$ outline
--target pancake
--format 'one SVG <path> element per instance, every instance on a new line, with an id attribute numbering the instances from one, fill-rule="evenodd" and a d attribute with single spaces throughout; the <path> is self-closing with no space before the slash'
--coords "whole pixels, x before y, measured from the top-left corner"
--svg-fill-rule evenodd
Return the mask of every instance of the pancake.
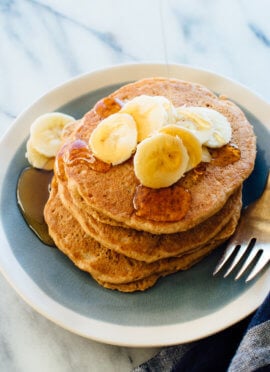
<path id="1" fill-rule="evenodd" d="M 240 211 L 238 215 L 234 215 L 222 231 L 203 247 L 181 257 L 175 257 L 163 259 L 150 263 L 135 260 L 106 248 L 86 234 L 77 221 L 62 204 L 58 193 L 56 180 L 54 179 L 51 186 L 51 192 L 49 200 L 45 206 L 44 215 L 49 227 L 49 232 L 59 249 L 70 258 L 77 267 L 91 274 L 94 279 L 105 287 L 122 291 L 144 290 L 154 284 L 159 277 L 164 276 L 180 270 L 184 270 L 190 267 L 207 255 L 230 235 L 236 227 Z"/>
<path id="2" fill-rule="evenodd" d="M 106 172 L 93 169 L 91 162 L 85 160 L 91 155 L 87 146 L 90 135 L 101 119 L 94 108 L 85 115 L 75 133 L 76 140 L 64 145 L 56 159 L 56 171 L 59 167 L 64 166 L 66 176 L 68 180 L 68 189 L 74 199 L 78 193 L 84 201 L 87 210 L 89 205 L 89 214 L 93 216 L 92 210 L 96 211 L 95 219 L 99 215 L 107 224 L 120 225 L 154 234 L 169 234 L 189 230 L 217 213 L 225 204 L 230 196 L 234 194 L 253 169 L 256 152 L 256 141 L 252 127 L 241 110 L 233 103 L 226 99 L 218 97 L 206 88 L 199 85 L 174 79 L 153 78 L 143 80 L 124 86 L 109 96 L 124 101 L 142 94 L 155 95 L 161 95 L 170 99 L 175 106 L 188 105 L 209 107 L 214 109 L 226 116 L 232 126 L 232 144 L 239 148 L 241 155 L 239 160 L 222 166 L 213 161 L 206 164 L 203 174 L 199 177 L 194 177 L 194 171 L 190 171 L 176 183 L 189 191 L 191 195 L 191 202 L 188 212 L 180 221 L 154 221 L 137 215 L 133 204 L 134 194 L 139 183 L 134 173 L 132 158 L 122 164 L 112 167 Z M 86 143 L 82 154 L 78 149 L 78 143 Z"/>
<path id="3" fill-rule="evenodd" d="M 175 79 L 151 78 L 126 85 L 99 102 L 84 117 L 65 128 L 62 137 L 62 146 L 56 157 L 50 196 L 44 210 L 44 216 L 49 228 L 49 232 L 59 250 L 63 252 L 78 268 L 89 273 L 94 280 L 106 288 L 127 292 L 142 291 L 154 285 L 159 278 L 191 267 L 204 258 L 233 234 L 239 220 L 242 203 L 242 184 L 252 171 L 256 153 L 256 140 L 252 127 L 241 110 L 235 104 L 224 98 L 218 97 L 204 86 Z M 156 190 L 147 189 L 152 199 L 147 206 L 150 210 L 156 207 L 169 217 L 179 206 L 175 198 L 180 187 L 190 193 L 190 204 L 187 212 L 182 219 L 155 220 L 150 217 L 142 217 L 137 214 L 134 196 L 141 186 L 134 172 L 133 157 L 119 165 L 113 166 L 96 159 L 90 150 L 88 144 L 91 133 L 103 118 L 99 108 L 111 109 L 104 102 L 124 102 L 142 94 L 167 97 L 177 107 L 182 105 L 208 107 L 218 111 L 224 115 L 230 123 L 232 130 L 231 142 L 217 150 L 212 150 L 212 160 L 207 163 L 201 163 L 195 168 L 189 171 L 172 186 Z M 170 205 L 163 205 L 169 199 Z M 234 158 L 234 150 L 239 155 Z"/>
<path id="4" fill-rule="evenodd" d="M 85 232 L 101 244 L 110 249 L 134 259 L 147 262 L 153 262 L 159 259 L 174 256 L 180 256 L 187 252 L 204 245 L 213 237 L 222 230 L 228 222 L 234 215 L 238 215 L 242 205 L 241 200 L 242 195 L 240 187 L 228 200 L 223 208 L 212 217 L 191 229 L 187 231 L 171 234 L 156 235 L 146 232 L 140 232 L 133 229 L 110 225 L 102 223 L 95 219 L 85 204 L 85 201 L 80 198 L 77 200 L 71 197 L 66 183 L 60 181 L 58 185 L 59 195 L 62 203 L 66 208 L 77 220 Z"/>
<path id="5" fill-rule="evenodd" d="M 125 292 L 143 291 L 151 287 L 156 283 L 159 278 L 167 276 L 181 270 L 187 270 L 193 266 L 211 253 L 215 249 L 227 240 L 235 230 L 235 222 L 237 225 L 237 218 L 233 218 L 222 231 L 214 239 L 198 252 L 191 253 L 183 256 L 181 264 L 183 265 L 176 270 L 173 266 L 171 270 L 170 270 L 148 276 L 148 277 L 131 282 L 127 283 L 116 284 L 107 282 L 100 281 L 99 279 L 95 279 L 99 284 L 106 288 L 120 291 Z"/>

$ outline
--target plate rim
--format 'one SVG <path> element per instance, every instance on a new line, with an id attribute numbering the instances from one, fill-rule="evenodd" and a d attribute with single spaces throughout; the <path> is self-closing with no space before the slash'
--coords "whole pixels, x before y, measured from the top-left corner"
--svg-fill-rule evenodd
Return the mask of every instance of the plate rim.
<path id="1" fill-rule="evenodd" d="M 0 226 L 0 234 L 3 250 L 8 255 L 0 255 L 0 271 L 17 293 L 35 310 L 58 325 L 72 332 L 99 342 L 115 345 L 131 347 L 155 347 L 166 346 L 198 340 L 220 331 L 234 324 L 255 311 L 267 295 L 270 284 L 270 278 L 267 272 L 253 285 L 242 294 L 225 306 L 207 315 L 188 322 L 157 326 L 134 326 L 120 325 L 89 318 L 60 304 L 45 293 L 31 278 L 23 269 L 11 250 L 1 221 Z M 18 147 L 27 136 L 30 124 L 37 115 L 49 110 L 54 110 L 70 101 L 90 92 L 89 86 L 92 85 L 92 91 L 106 86 L 152 76 L 166 76 L 180 78 L 190 81 L 198 82 L 212 89 L 212 85 L 218 82 L 222 88 L 222 94 L 228 95 L 249 110 L 249 106 L 255 104 L 255 109 L 251 111 L 263 124 L 270 131 L 270 124 L 267 119 L 270 115 L 270 104 L 244 85 L 224 76 L 211 71 L 181 64 L 146 63 L 132 63 L 115 65 L 85 73 L 71 79 L 50 90 L 39 98 L 21 113 L 0 139 L 0 153 L 7 149 L 5 166 L 0 168 L 0 190 L 2 190 L 4 177 L 10 161 Z M 238 306 L 241 310 L 244 304 L 244 311 L 240 314 L 235 311 Z M 19 126 L 19 130 L 14 139 L 13 132 Z M 109 82 L 105 75 L 112 78 Z M 15 264 L 16 270 L 11 270 L 14 266 Z M 44 106 L 48 107 L 44 112 Z"/>

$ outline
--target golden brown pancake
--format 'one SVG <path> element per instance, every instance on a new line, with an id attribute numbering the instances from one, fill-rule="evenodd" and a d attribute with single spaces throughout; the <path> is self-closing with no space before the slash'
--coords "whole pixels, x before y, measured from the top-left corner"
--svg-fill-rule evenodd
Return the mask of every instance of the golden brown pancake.
<path id="1" fill-rule="evenodd" d="M 49 232 L 59 249 L 70 258 L 75 265 L 89 274 L 104 287 L 125 292 L 141 291 L 153 286 L 159 278 L 181 270 L 186 270 L 202 259 L 234 233 L 240 214 L 242 182 L 249 176 L 253 168 L 256 152 L 255 138 L 252 127 L 240 109 L 229 100 L 220 98 L 203 86 L 175 79 L 153 78 L 126 85 L 110 95 L 109 100 L 127 101 L 141 94 L 154 95 L 161 95 L 169 98 L 176 107 L 184 105 L 208 107 L 217 110 L 227 117 L 232 127 L 232 139 L 230 144 L 213 153 L 213 160 L 208 163 L 202 163 L 195 169 L 188 172 L 175 185 L 158 191 L 165 201 L 172 189 L 176 190 L 181 187 L 192 195 L 188 213 L 182 219 L 157 221 L 147 217 L 138 217 L 133 198 L 140 183 L 134 174 L 133 157 L 120 165 L 112 166 L 95 159 L 88 146 L 89 138 L 93 130 L 102 119 L 99 103 L 81 119 L 68 126 L 63 134 L 63 145 L 56 158 L 50 196 L 44 211 L 44 216 L 49 228 Z M 172 198 L 171 209 L 167 210 L 169 216 L 180 206 Z M 229 155 L 236 148 L 239 156 L 235 158 Z M 149 210 L 156 205 L 148 204 Z M 152 203 L 158 205 L 154 197 Z"/>
<path id="2" fill-rule="evenodd" d="M 218 245 L 228 237 L 236 227 L 240 212 L 232 218 L 222 231 L 203 247 L 181 257 L 175 257 L 163 259 L 150 263 L 135 260 L 106 248 L 86 234 L 77 221 L 62 204 L 57 189 L 57 184 L 54 179 L 51 186 L 51 196 L 45 208 L 44 214 L 49 227 L 49 232 L 59 249 L 71 259 L 75 265 L 91 274 L 93 278 L 107 288 L 117 289 L 121 291 L 125 291 L 144 290 L 154 284 L 158 278 L 180 270 L 184 270 L 190 267 L 208 254 Z"/>
<path id="3" fill-rule="evenodd" d="M 101 244 L 110 249 L 134 259 L 147 262 L 153 262 L 159 259 L 174 256 L 179 256 L 196 248 L 204 245 L 213 237 L 220 232 L 233 216 L 238 214 L 241 207 L 242 194 L 239 188 L 228 200 L 223 208 L 207 220 L 187 231 L 171 234 L 159 234 L 157 235 L 146 232 L 138 231 L 134 229 L 110 225 L 102 223 L 95 219 L 85 204 L 85 201 L 80 198 L 77 201 L 72 198 L 65 183 L 60 181 L 58 185 L 59 195 L 62 203 L 66 208 L 77 220 L 86 233 Z"/>
<path id="4" fill-rule="evenodd" d="M 112 167 L 106 172 L 95 171 L 89 162 L 82 159 L 80 151 L 73 153 L 77 145 L 74 141 L 62 148 L 56 160 L 56 169 L 62 161 L 68 181 L 69 192 L 73 195 L 79 194 L 90 209 L 96 210 L 99 215 L 107 217 L 107 223 L 115 224 L 115 221 L 128 227 L 149 232 L 155 234 L 174 233 L 190 229 L 217 213 L 225 204 L 228 199 L 242 184 L 249 175 L 253 169 L 256 152 L 255 138 L 252 127 L 241 110 L 233 103 L 225 99 L 221 99 L 205 88 L 197 84 L 185 82 L 174 79 L 153 78 L 143 80 L 124 86 L 109 96 L 122 100 L 127 100 L 141 94 L 156 95 L 161 95 L 170 99 L 175 106 L 188 105 L 210 107 L 220 112 L 228 118 L 232 128 L 232 144 L 239 148 L 241 155 L 239 160 L 222 166 L 218 165 L 213 161 L 207 164 L 201 177 L 194 179 L 192 171 L 178 181 L 176 185 L 181 185 L 191 193 L 191 202 L 190 207 L 184 218 L 178 221 L 155 221 L 145 218 L 139 217 L 136 213 L 133 202 L 135 192 L 139 182 L 134 173 L 132 158 L 124 163 Z M 93 108 L 83 119 L 75 134 L 77 140 L 84 141 L 86 148 L 93 129 L 97 126 L 101 119 Z M 71 156 L 74 161 L 69 161 Z"/>

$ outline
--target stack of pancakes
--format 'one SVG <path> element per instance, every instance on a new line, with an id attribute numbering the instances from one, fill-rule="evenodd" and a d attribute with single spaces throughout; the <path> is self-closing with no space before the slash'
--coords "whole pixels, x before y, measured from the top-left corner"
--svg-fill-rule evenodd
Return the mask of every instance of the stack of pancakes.
<path id="1" fill-rule="evenodd" d="M 100 111 L 100 103 L 91 110 L 80 120 L 68 126 L 64 134 L 62 147 L 56 158 L 50 196 L 44 211 L 50 234 L 58 248 L 65 254 L 81 269 L 90 273 L 93 278 L 104 287 L 129 292 L 146 289 L 154 285 L 158 278 L 190 267 L 207 255 L 229 237 L 235 230 L 240 214 L 242 203 L 242 184 L 252 171 L 256 153 L 255 137 L 251 126 L 241 110 L 233 103 L 222 97 L 218 97 L 206 88 L 200 85 L 173 79 L 152 78 L 125 85 L 105 99 L 118 102 L 129 100 L 142 94 L 166 96 L 177 108 L 182 105 L 208 107 L 216 110 L 226 116 L 232 127 L 231 145 L 238 149 L 240 157 L 233 160 L 228 159 L 226 146 L 215 154 L 215 159 L 190 171 L 175 184 L 168 188 L 159 190 L 160 194 L 158 198 L 150 198 L 152 204 L 158 201 L 160 210 L 166 208 L 166 215 L 170 215 L 178 205 L 171 200 L 166 204 L 167 195 L 174 195 L 178 187 L 184 187 L 191 194 L 191 201 L 187 214 L 180 220 L 155 220 L 150 218 L 139 216 L 134 206 L 134 198 L 139 182 L 135 175 L 132 158 L 116 166 L 110 166 L 95 159 L 88 146 L 89 137 L 102 118 Z M 149 210 L 156 209 L 158 205 L 148 205 Z M 162 195 L 165 202 L 163 206 Z M 224 160 L 219 162 L 219 157 Z"/>

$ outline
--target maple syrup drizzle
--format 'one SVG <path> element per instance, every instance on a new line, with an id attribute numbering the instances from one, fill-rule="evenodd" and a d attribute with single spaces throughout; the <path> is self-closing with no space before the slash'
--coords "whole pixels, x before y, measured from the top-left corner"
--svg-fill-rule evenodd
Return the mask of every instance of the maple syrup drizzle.
<path id="1" fill-rule="evenodd" d="M 61 151 L 58 156 L 58 161 L 60 165 L 63 163 L 67 166 L 76 166 L 79 164 L 86 164 L 93 170 L 99 172 L 105 173 L 110 169 L 112 165 L 104 162 L 100 159 L 96 158 L 89 148 L 89 147 L 85 141 L 78 139 L 63 147 Z M 61 174 L 61 169 L 60 172 Z"/>
<path id="2" fill-rule="evenodd" d="M 113 114 L 118 112 L 123 107 L 124 103 L 124 102 L 117 98 L 107 97 L 106 97 L 97 102 L 94 108 L 96 112 L 101 119 L 105 119 L 107 117 Z"/>
<path id="3" fill-rule="evenodd" d="M 209 149 L 212 157 L 211 163 L 214 165 L 221 166 L 223 167 L 233 163 L 239 160 L 241 156 L 241 152 L 239 148 L 234 144 L 230 143 L 228 144 L 223 146 L 223 147 L 215 149 Z"/>
<path id="4" fill-rule="evenodd" d="M 136 215 L 142 217 L 155 221 L 172 222 L 181 220 L 185 216 L 189 209 L 191 201 L 191 195 L 189 191 L 180 185 L 176 184 L 170 187 L 157 189 L 153 189 L 146 187 L 142 185 L 138 185 L 135 192 L 133 200 L 134 207 L 136 211 Z"/>
<path id="5" fill-rule="evenodd" d="M 40 170 L 30 167 L 23 170 L 19 177 L 17 185 L 17 201 L 20 210 L 24 218 L 28 225 L 45 245 L 56 246 L 49 234 L 47 225 L 43 214 L 44 208 L 49 196 L 49 189 L 53 173 L 52 171 Z"/>

